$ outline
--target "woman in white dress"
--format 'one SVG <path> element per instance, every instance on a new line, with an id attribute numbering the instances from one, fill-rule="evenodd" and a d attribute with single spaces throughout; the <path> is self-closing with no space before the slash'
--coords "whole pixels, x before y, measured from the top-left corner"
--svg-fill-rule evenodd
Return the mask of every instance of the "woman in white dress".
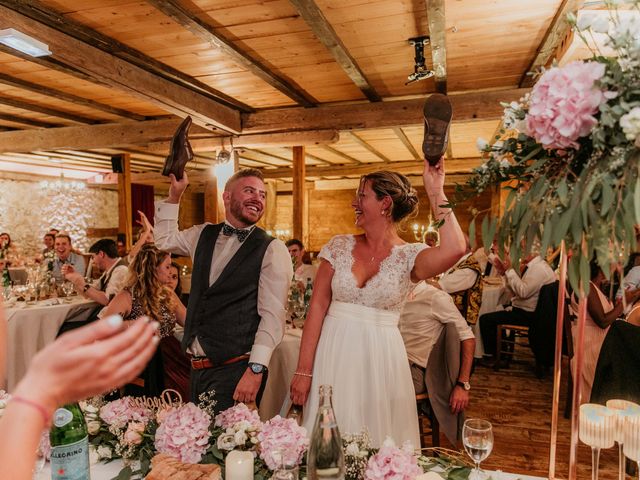
<path id="1" fill-rule="evenodd" d="M 434 167 L 425 162 L 423 178 L 434 216 L 445 222 L 440 229 L 440 247 L 428 248 L 423 244 L 407 244 L 397 234 L 397 223 L 414 212 L 418 203 L 417 194 L 404 175 L 386 171 L 377 172 L 363 176 L 353 204 L 357 225 L 365 231 L 360 235 L 340 235 L 331 239 L 320 252 L 321 261 L 315 280 L 313 295 L 303 334 L 298 364 L 291 386 L 291 399 L 295 405 L 305 405 L 304 425 L 310 435 L 319 401 L 318 390 L 320 385 L 327 384 L 333 386 L 333 406 L 341 433 L 358 433 L 364 428 L 368 429 L 373 445 L 379 447 L 388 435 L 399 444 L 409 440 L 415 447 L 419 445 L 418 424 L 415 394 L 405 348 L 398 327 L 399 314 L 408 294 L 414 283 L 434 276 L 448 269 L 465 253 L 465 240 L 452 210 L 444 207 L 448 202 L 444 194 L 444 162 L 442 158 Z"/>

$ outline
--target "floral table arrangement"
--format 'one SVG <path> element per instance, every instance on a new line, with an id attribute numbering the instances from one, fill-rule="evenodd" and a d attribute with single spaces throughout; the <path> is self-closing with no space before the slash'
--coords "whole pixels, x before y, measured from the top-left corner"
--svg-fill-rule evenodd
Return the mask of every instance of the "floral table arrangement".
<path id="1" fill-rule="evenodd" d="M 137 400 L 127 396 L 107 403 L 102 397 L 96 397 L 80 404 L 84 414 L 89 434 L 91 463 L 108 462 L 122 458 L 125 465 L 116 478 L 120 480 L 145 477 L 151 469 L 151 459 L 157 454 L 165 454 L 187 464 L 218 464 L 224 473 L 226 457 L 233 451 L 250 452 L 253 456 L 253 477 L 257 480 L 271 478 L 274 472 L 283 466 L 299 469 L 301 479 L 306 475 L 306 454 L 309 443 L 305 429 L 297 424 L 295 420 L 277 416 L 265 422 L 261 421 L 256 411 L 243 404 L 239 404 L 216 415 L 213 414 L 214 394 L 202 395 L 200 404 L 176 402 L 172 404 L 143 405 Z M 436 471 L 440 477 L 453 480 L 464 480 L 468 478 L 470 470 L 462 455 L 442 449 L 433 449 L 440 457 L 428 457 L 415 453 L 410 445 L 396 446 L 389 438 L 379 450 L 370 446 L 368 435 L 364 432 L 358 435 L 343 436 L 346 478 L 354 480 L 412 480 L 429 471 Z M 10 396 L 0 390 L 0 415 Z M 41 445 L 44 454 L 48 449 L 48 432 L 44 432 Z"/>
<path id="2" fill-rule="evenodd" d="M 605 46 L 614 52 L 615 56 L 605 56 L 592 46 L 593 57 L 586 61 L 575 61 L 561 67 L 555 66 L 542 74 L 530 93 L 518 102 L 506 104 L 501 128 L 493 144 L 480 139 L 478 145 L 485 160 L 468 182 L 467 189 L 475 194 L 500 186 L 508 190 L 504 214 L 500 220 L 486 215 L 482 222 L 482 238 L 486 249 L 495 240 L 499 248 L 508 252 L 513 264 L 538 241 L 543 253 L 550 247 L 558 247 L 563 240 L 573 255 L 568 264 L 569 279 L 574 289 L 589 291 L 589 262 L 594 256 L 607 276 L 617 262 L 623 262 L 636 245 L 636 227 L 640 222 L 640 2 L 633 0 L 624 15 L 617 10 L 618 1 L 606 0 L 609 21 L 587 12 L 578 19 L 574 16 L 567 18 L 576 33 L 586 43 L 595 34 L 605 34 Z M 475 223 L 471 224 L 470 238 L 475 238 Z M 483 212 L 473 211 L 476 216 Z"/>

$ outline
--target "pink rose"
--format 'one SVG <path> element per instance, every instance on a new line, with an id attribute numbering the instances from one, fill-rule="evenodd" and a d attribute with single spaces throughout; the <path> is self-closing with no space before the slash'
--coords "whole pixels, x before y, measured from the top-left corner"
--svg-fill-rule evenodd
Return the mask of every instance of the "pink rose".
<path id="1" fill-rule="evenodd" d="M 99 414 L 101 419 L 107 424 L 119 428 L 123 428 L 131 421 L 142 422 L 146 423 L 152 416 L 152 414 L 148 409 L 139 407 L 132 404 L 131 397 L 125 397 L 108 403 L 101 408 Z"/>
<path id="2" fill-rule="evenodd" d="M 255 429 L 259 429 L 261 425 L 260 417 L 256 410 L 250 410 L 244 403 L 240 403 L 220 413 L 215 417 L 215 426 L 225 429 L 232 427 L 239 422 L 246 421 L 250 423 Z"/>
<path id="3" fill-rule="evenodd" d="M 138 445 L 142 443 L 143 438 L 143 434 L 146 428 L 146 424 L 142 422 L 137 422 L 133 421 L 135 422 L 130 422 L 124 435 L 124 443 L 128 445 Z"/>

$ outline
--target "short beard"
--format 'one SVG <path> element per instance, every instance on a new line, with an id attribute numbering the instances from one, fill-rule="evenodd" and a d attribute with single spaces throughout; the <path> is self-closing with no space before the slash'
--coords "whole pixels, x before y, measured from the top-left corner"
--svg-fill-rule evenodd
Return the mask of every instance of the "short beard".
<path id="1" fill-rule="evenodd" d="M 262 213 L 259 214 L 257 220 L 254 221 L 243 214 L 242 209 L 242 203 L 232 198 L 231 197 L 230 210 L 233 216 L 238 220 L 249 226 L 254 224 L 258 222 L 262 216 Z"/>

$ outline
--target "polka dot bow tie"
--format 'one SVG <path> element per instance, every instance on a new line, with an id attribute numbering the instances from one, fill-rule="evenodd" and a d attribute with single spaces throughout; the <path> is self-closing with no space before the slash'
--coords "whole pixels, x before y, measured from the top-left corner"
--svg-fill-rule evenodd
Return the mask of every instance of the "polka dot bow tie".
<path id="1" fill-rule="evenodd" d="M 237 229 L 225 223 L 223 224 L 222 233 L 227 236 L 237 235 L 238 239 L 241 243 L 245 241 L 248 236 L 251 232 L 251 230 Z"/>

